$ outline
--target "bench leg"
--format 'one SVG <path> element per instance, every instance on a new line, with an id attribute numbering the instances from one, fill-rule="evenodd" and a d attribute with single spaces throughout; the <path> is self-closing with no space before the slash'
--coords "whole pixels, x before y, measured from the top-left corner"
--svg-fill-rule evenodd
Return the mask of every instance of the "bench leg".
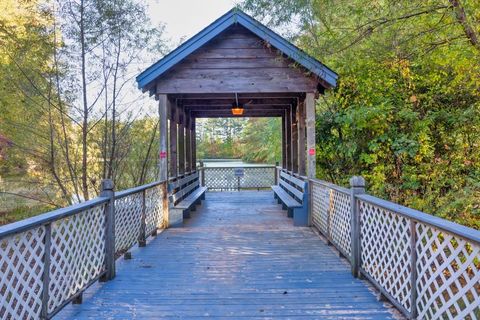
<path id="1" fill-rule="evenodd" d="M 183 219 L 189 219 L 191 217 L 190 214 L 190 209 L 185 209 L 183 212 Z"/>
<path id="2" fill-rule="evenodd" d="M 197 202 L 194 202 L 191 207 L 190 210 L 192 212 L 196 211 L 196 208 Z"/>
<path id="3" fill-rule="evenodd" d="M 296 209 L 288 208 L 287 211 L 287 217 L 291 218 L 294 217 L 294 210 Z"/>
<path id="4" fill-rule="evenodd" d="M 283 210 L 287 210 L 288 208 L 286 205 L 281 202 L 280 203 L 282 204 L 282 208 Z"/>
<path id="5" fill-rule="evenodd" d="M 274 199 L 277 199 L 277 196 L 275 192 L 274 195 Z"/>
<path id="6" fill-rule="evenodd" d="M 172 208 L 170 207 L 168 211 L 169 218 L 168 221 L 168 227 L 179 227 L 183 226 L 183 210 L 179 209 Z"/>
<path id="7" fill-rule="evenodd" d="M 306 206 L 304 205 L 303 207 L 299 208 L 295 208 L 293 211 L 293 218 L 294 226 L 307 227 L 308 225 L 308 211 Z"/>
<path id="8" fill-rule="evenodd" d="M 203 193 L 200 198 L 200 200 L 205 200 L 205 193 Z"/>

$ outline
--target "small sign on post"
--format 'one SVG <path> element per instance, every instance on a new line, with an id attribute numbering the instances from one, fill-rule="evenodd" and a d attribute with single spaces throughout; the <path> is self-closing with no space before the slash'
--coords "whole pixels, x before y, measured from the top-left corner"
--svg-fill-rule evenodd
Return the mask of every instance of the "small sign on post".
<path id="1" fill-rule="evenodd" d="M 235 168 L 234 171 L 234 175 L 237 177 L 243 177 L 244 175 L 244 168 Z"/>
<path id="2" fill-rule="evenodd" d="M 240 180 L 244 175 L 244 168 L 234 168 L 234 174 L 237 178 L 237 190 L 240 191 Z"/>

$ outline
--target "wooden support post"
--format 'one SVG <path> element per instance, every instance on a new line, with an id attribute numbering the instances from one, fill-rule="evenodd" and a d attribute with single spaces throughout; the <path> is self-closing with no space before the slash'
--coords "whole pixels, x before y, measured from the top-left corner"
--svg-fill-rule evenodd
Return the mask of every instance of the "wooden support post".
<path id="1" fill-rule="evenodd" d="M 42 303 L 40 313 L 40 318 L 43 320 L 48 319 L 49 290 L 50 278 L 51 251 L 51 223 L 45 225 L 44 246 L 43 266 L 44 266 L 42 278 L 42 297 L 41 295 Z"/>
<path id="2" fill-rule="evenodd" d="M 417 276 L 418 278 L 417 269 L 417 251 L 416 247 L 417 241 L 416 220 L 410 219 L 410 239 L 411 259 L 410 263 L 411 273 L 411 302 L 410 300 L 411 306 L 410 319 L 415 319 L 418 317 L 417 300 L 418 296 L 417 287 Z"/>
<path id="3" fill-rule="evenodd" d="M 177 177 L 178 174 L 177 163 L 177 111 L 175 105 L 170 101 L 168 101 L 168 107 L 170 116 L 169 141 L 170 160 L 169 162 L 170 166 L 169 171 L 169 177 Z"/>
<path id="4" fill-rule="evenodd" d="M 292 125 L 291 130 L 291 146 L 292 154 L 292 172 L 294 173 L 298 173 L 298 128 L 297 124 L 298 126 L 297 120 L 298 122 L 297 111 L 297 105 L 293 104 L 292 107 L 291 118 L 292 116 L 291 125 Z"/>
<path id="5" fill-rule="evenodd" d="M 196 118 L 192 117 L 191 119 L 192 141 L 192 171 L 196 171 L 197 165 L 196 166 L 197 161 L 196 154 Z"/>
<path id="6" fill-rule="evenodd" d="M 282 167 L 284 170 L 287 166 L 286 144 L 286 111 L 285 113 L 282 117 Z"/>
<path id="7" fill-rule="evenodd" d="M 179 114 L 178 121 L 178 134 L 177 132 L 178 138 L 178 168 L 179 174 L 180 176 L 184 174 L 185 172 L 185 114 L 183 110 L 183 107 L 177 105 L 177 110 Z"/>
<path id="8" fill-rule="evenodd" d="M 307 176 L 310 178 L 316 178 L 316 160 L 315 125 L 315 93 L 307 93 L 305 101 L 306 120 L 307 140 Z"/>
<path id="9" fill-rule="evenodd" d="M 350 180 L 350 185 L 351 187 L 350 192 L 351 213 L 350 211 L 351 219 L 351 265 L 352 275 L 357 278 L 359 275 L 359 271 L 361 264 L 361 257 L 360 228 L 360 212 L 356 195 L 365 193 L 365 181 L 363 177 L 357 176 L 353 176 Z"/>
<path id="10" fill-rule="evenodd" d="M 191 139 L 191 129 L 190 116 L 189 112 L 185 112 L 185 169 L 186 172 L 191 172 L 192 170 L 191 162 L 192 160 L 191 156 L 192 152 Z"/>
<path id="11" fill-rule="evenodd" d="M 291 140 L 292 142 L 291 135 L 292 120 L 291 115 L 291 107 L 287 108 L 286 115 L 286 127 L 285 125 L 286 131 L 286 168 L 288 171 L 292 171 L 292 155 Z"/>
<path id="12" fill-rule="evenodd" d="M 306 165 L 305 161 L 306 157 L 306 143 L 305 145 L 306 140 L 305 138 L 306 134 L 305 111 L 305 103 L 303 100 L 299 102 L 297 109 L 298 113 L 298 173 L 302 176 L 306 176 Z"/>
<path id="13" fill-rule="evenodd" d="M 106 272 L 100 281 L 108 281 L 114 279 L 115 275 L 115 217 L 115 211 L 114 186 L 113 181 L 109 179 L 106 179 L 101 181 L 101 189 L 100 196 L 104 197 L 109 199 L 105 207 L 105 262 Z"/>
<path id="14" fill-rule="evenodd" d="M 164 211 L 163 214 L 163 226 L 161 227 L 167 228 L 169 224 L 169 207 L 168 192 L 167 187 L 168 183 L 166 182 L 161 185 L 162 195 L 162 207 Z M 157 234 L 157 228 L 155 228 L 154 233 L 153 231 L 152 236 L 156 236 Z"/>
<path id="15" fill-rule="evenodd" d="M 146 245 L 146 192 L 144 189 L 142 192 L 142 207 L 141 218 L 140 231 L 138 241 L 139 247 L 145 247 Z"/>
<path id="16" fill-rule="evenodd" d="M 167 112 L 168 96 L 163 94 L 158 95 L 159 103 L 159 119 L 160 123 L 159 128 L 160 133 L 159 154 L 159 177 L 158 177 L 160 181 L 167 181 L 168 177 L 167 156 Z"/>

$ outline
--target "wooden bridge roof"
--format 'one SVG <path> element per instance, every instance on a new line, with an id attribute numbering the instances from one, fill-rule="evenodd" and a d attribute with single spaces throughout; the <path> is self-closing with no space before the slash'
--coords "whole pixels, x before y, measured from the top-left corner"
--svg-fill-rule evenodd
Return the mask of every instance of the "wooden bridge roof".
<path id="1" fill-rule="evenodd" d="M 271 93 L 294 93 L 315 92 L 336 86 L 337 74 L 326 66 L 239 9 L 234 8 L 215 21 L 169 54 L 142 72 L 137 78 L 139 88 L 152 94 L 208 94 L 243 93 L 246 99 L 257 98 L 284 98 Z M 268 96 L 252 95 L 252 93 L 270 93 Z M 231 101 L 232 95 L 228 95 L 227 100 Z M 275 106 L 280 106 L 286 101 L 282 101 Z M 223 104 L 215 100 L 216 105 Z"/>

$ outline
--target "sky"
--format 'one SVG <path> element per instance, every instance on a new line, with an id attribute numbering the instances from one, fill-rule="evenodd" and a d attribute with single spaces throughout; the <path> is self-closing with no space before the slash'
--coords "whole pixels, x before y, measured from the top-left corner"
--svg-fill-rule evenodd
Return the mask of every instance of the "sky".
<path id="1" fill-rule="evenodd" d="M 173 44 L 178 44 L 182 39 L 185 40 L 194 35 L 215 20 L 235 6 L 238 0 L 148 0 L 149 10 L 151 18 L 154 23 L 162 23 L 166 24 L 165 30 L 167 39 L 170 39 Z"/>

